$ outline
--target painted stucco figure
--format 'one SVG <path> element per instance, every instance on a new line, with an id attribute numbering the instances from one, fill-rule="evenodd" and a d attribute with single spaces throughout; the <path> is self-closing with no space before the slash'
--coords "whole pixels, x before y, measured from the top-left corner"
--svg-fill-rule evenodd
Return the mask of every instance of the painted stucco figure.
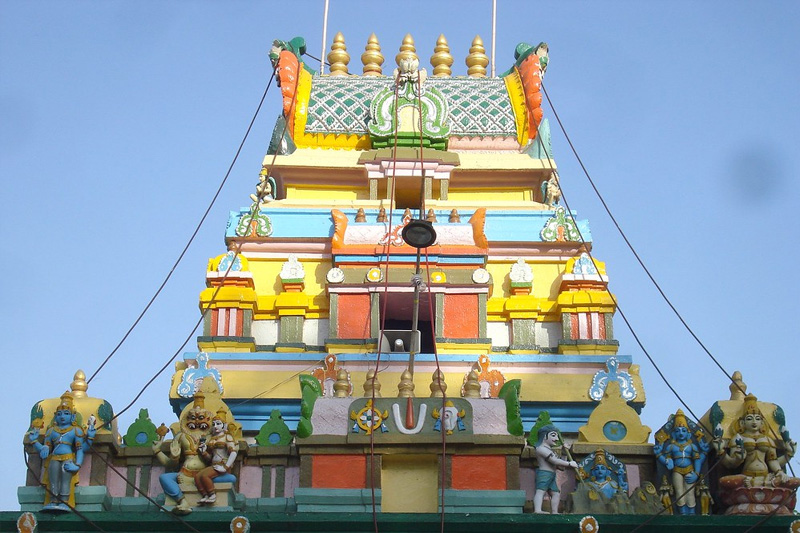
<path id="1" fill-rule="evenodd" d="M 536 513 L 544 514 L 542 507 L 545 494 L 550 494 L 551 514 L 557 514 L 561 496 L 559 487 L 556 482 L 556 470 L 566 467 L 577 468 L 577 462 L 560 458 L 552 448 L 561 441 L 558 429 L 551 423 L 540 428 L 537 433 L 537 444 L 535 449 L 538 466 L 536 473 L 536 491 L 534 497 L 534 509 Z"/>
<path id="2" fill-rule="evenodd" d="M 220 409 L 211 421 L 211 436 L 206 440 L 201 440 L 198 446 L 198 451 L 203 460 L 211 464 L 196 474 L 194 479 L 197 487 L 202 496 L 198 503 L 205 504 L 212 504 L 216 502 L 216 493 L 213 482 L 235 482 L 235 476 L 230 472 L 238 453 L 237 445 L 232 435 L 228 432 L 227 417 L 224 409 Z"/>
<path id="3" fill-rule="evenodd" d="M 201 445 L 211 434 L 212 413 L 204 408 L 204 397 L 199 392 L 195 397 L 193 407 L 183 414 L 180 423 L 180 429 L 169 444 L 167 454 L 162 449 L 166 433 L 152 446 L 160 463 L 168 468 L 180 466 L 179 471 L 160 474 L 159 479 L 163 491 L 177 503 L 172 512 L 178 514 L 188 514 L 193 510 L 187 501 L 181 487 L 193 482 L 198 473 L 208 466 L 200 454 L 199 449 Z"/>
<path id="4" fill-rule="evenodd" d="M 596 453 L 592 464 L 589 478 L 585 481 L 590 487 L 606 498 L 611 499 L 617 494 L 626 492 L 628 488 L 622 465 L 619 466 L 619 471 L 613 472 L 607 461 L 605 452 L 600 448 Z"/>
<path id="5" fill-rule="evenodd" d="M 688 421 L 680 408 L 656 434 L 656 441 L 653 450 L 659 463 L 669 471 L 676 498 L 675 503 L 678 514 L 688 515 L 696 513 L 696 504 L 695 485 L 699 479 L 703 465 L 706 460 L 709 446 L 700 427 Z"/>
<path id="6" fill-rule="evenodd" d="M 78 481 L 77 474 L 84 460 L 85 453 L 90 449 L 96 433 L 94 416 L 89 417 L 88 425 L 85 430 L 77 422 L 77 413 L 74 406 L 73 395 L 65 391 L 55 412 L 52 425 L 46 429 L 43 443 L 39 442 L 40 427 L 33 427 L 28 436 L 41 458 L 45 460 L 45 482 L 48 489 L 45 498 L 44 511 L 69 511 L 74 504 L 74 488 Z"/>
<path id="7" fill-rule="evenodd" d="M 745 397 L 739 418 L 734 424 L 734 436 L 729 439 L 724 439 L 720 436 L 715 439 L 713 444 L 718 457 L 724 466 L 739 473 L 720 477 L 719 484 L 723 503 L 731 506 L 725 514 L 761 514 L 752 504 L 769 511 L 777 510 L 778 514 L 786 514 L 793 508 L 796 497 L 793 493 L 800 485 L 800 478 L 790 476 L 783 470 L 796 452 L 797 443 L 789 438 L 788 430 L 781 426 L 781 434 L 772 432 L 755 396 L 750 394 Z M 783 414 L 779 407 L 775 409 L 774 419 L 783 418 Z M 775 509 L 766 507 L 762 504 L 777 505 Z M 751 503 L 743 503 L 744 499 Z"/>

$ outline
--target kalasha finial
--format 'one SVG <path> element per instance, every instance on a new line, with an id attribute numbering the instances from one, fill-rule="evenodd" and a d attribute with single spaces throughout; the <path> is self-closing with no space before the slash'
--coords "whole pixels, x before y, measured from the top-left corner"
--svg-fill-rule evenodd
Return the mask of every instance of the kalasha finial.
<path id="1" fill-rule="evenodd" d="M 418 57 L 416 53 L 415 43 L 411 34 L 407 34 L 404 38 L 400 47 L 400 52 L 395 56 L 396 63 L 400 68 L 401 64 L 401 59 L 416 59 L 418 62 Z"/>
<path id="2" fill-rule="evenodd" d="M 743 381 L 741 372 L 737 370 L 733 373 L 732 378 L 733 382 L 729 385 L 729 389 L 731 393 L 730 400 L 744 400 L 747 389 L 747 385 Z"/>
<path id="3" fill-rule="evenodd" d="M 480 36 L 476 35 L 469 50 L 469 54 L 466 59 L 465 62 L 468 67 L 468 75 L 471 77 L 486 77 L 487 72 L 486 68 L 489 63 L 489 59 L 485 52 L 486 51 L 482 40 Z"/>
<path id="4" fill-rule="evenodd" d="M 400 383 L 398 385 L 398 397 L 414 397 L 414 392 L 415 385 L 414 385 L 411 372 L 407 369 L 402 372 L 401 377 Z"/>
<path id="5" fill-rule="evenodd" d="M 426 218 L 427 221 L 432 223 L 436 223 L 437 221 L 436 215 L 434 210 L 432 208 L 428 210 Z"/>
<path id="6" fill-rule="evenodd" d="M 335 382 L 333 386 L 334 390 L 334 397 L 341 398 L 345 398 L 349 396 L 350 390 L 350 385 L 349 376 L 346 370 L 342 368 L 340 368 L 337 373 Z"/>
<path id="7" fill-rule="evenodd" d="M 382 75 L 382 65 L 385 59 L 383 54 L 381 52 L 381 48 L 377 36 L 373 32 L 369 37 L 364 52 L 361 56 L 361 60 L 363 65 L 363 76 L 377 76 Z"/>
<path id="8" fill-rule="evenodd" d="M 374 368 L 370 368 L 367 372 L 365 381 L 363 385 L 364 391 L 364 397 L 371 397 L 380 398 L 381 396 L 380 389 L 381 391 L 381 385 L 376 376 L 376 371 Z"/>
<path id="9" fill-rule="evenodd" d="M 455 208 L 451 210 L 448 221 L 451 223 L 460 223 L 461 221 L 460 216 L 457 210 Z"/>
<path id="10" fill-rule="evenodd" d="M 74 398 L 81 398 L 87 396 L 86 392 L 88 389 L 88 385 L 85 374 L 82 370 L 78 370 L 74 375 L 73 380 L 70 386 L 71 391 Z"/>
<path id="11" fill-rule="evenodd" d="M 348 68 L 347 66 L 350 60 L 350 56 L 346 49 L 345 39 L 342 33 L 338 32 L 334 37 L 333 43 L 331 47 L 331 52 L 329 53 L 327 58 L 330 65 L 330 76 L 339 76 L 348 75 Z"/>
<path id="12" fill-rule="evenodd" d="M 432 377 L 432 381 L 430 385 L 431 392 L 430 397 L 435 398 L 439 398 L 444 397 L 447 387 L 444 374 L 439 368 L 433 372 Z"/>
<path id="13" fill-rule="evenodd" d="M 463 396 L 466 398 L 481 398 L 481 386 L 479 380 L 478 372 L 473 369 L 467 375 L 465 383 L 463 387 Z"/>
<path id="14" fill-rule="evenodd" d="M 452 73 L 451 67 L 454 61 L 454 59 L 450 52 L 449 46 L 445 37 L 442 33 L 437 40 L 434 52 L 430 59 L 431 65 L 434 67 L 433 72 L 434 77 L 450 77 Z"/>

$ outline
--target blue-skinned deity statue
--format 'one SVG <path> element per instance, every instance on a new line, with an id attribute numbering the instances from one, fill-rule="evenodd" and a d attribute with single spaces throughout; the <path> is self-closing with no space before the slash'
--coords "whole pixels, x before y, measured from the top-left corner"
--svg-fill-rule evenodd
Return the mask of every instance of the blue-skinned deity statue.
<path id="1" fill-rule="evenodd" d="M 672 485 L 675 492 L 675 504 L 678 514 L 688 515 L 696 513 L 696 504 L 695 485 L 698 481 L 710 447 L 709 443 L 705 439 L 701 428 L 686 418 L 680 408 L 656 434 L 656 441 L 653 450 L 660 465 L 670 472 Z"/>
<path id="2" fill-rule="evenodd" d="M 46 492 L 43 511 L 68 511 L 75 505 L 74 488 L 78 481 L 77 474 L 84 460 L 85 453 L 90 449 L 96 433 L 94 416 L 90 416 L 86 430 L 78 425 L 73 395 L 69 392 L 65 392 L 54 414 L 53 424 L 45 430 L 43 442 L 39 442 L 41 428 L 32 427 L 28 437 L 44 462 Z"/>

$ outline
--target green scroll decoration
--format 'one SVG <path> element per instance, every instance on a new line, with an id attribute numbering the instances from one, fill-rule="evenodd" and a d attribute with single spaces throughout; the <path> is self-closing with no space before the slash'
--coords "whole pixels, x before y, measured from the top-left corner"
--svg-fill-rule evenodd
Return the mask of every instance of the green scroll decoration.
<path id="1" fill-rule="evenodd" d="M 300 417 L 297 428 L 297 436 L 300 438 L 306 438 L 312 435 L 313 431 L 311 420 L 316 399 L 322 396 L 322 388 L 320 383 L 314 376 L 301 374 L 299 377 L 301 392 Z"/>
<path id="2" fill-rule="evenodd" d="M 507 427 L 509 434 L 517 436 L 523 436 L 524 432 L 521 415 L 519 398 L 521 386 L 521 379 L 515 379 L 506 382 L 498 393 L 498 397 L 504 400 L 506 405 Z"/>

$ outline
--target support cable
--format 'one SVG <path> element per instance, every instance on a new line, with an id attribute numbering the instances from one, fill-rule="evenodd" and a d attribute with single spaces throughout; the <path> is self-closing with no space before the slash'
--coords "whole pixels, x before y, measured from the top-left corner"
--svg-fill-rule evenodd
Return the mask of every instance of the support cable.
<path id="1" fill-rule="evenodd" d="M 49 494 L 52 500 L 62 503 L 68 507 L 70 511 L 86 522 L 95 529 L 103 533 L 108 533 L 97 524 L 84 514 L 68 503 L 62 500 L 56 495 L 52 491 L 42 480 L 38 473 L 34 471 L 29 462 L 27 453 L 23 448 L 23 458 L 27 469 L 36 480 L 39 485 L 43 487 L 45 491 Z"/>
<path id="2" fill-rule="evenodd" d="M 747 395 L 745 390 L 722 365 L 695 333 L 668 297 L 645 264 L 631 243 L 614 216 L 585 166 L 569 136 L 555 108 L 543 83 L 542 90 L 565 138 L 567 141 L 583 172 L 612 222 L 641 267 L 669 307 L 690 335 L 726 377 L 742 394 Z M 627 318 L 619 307 L 615 297 L 609 292 L 624 321 L 628 324 Z M 779 437 L 769 423 L 766 424 L 777 441 Z M 786 463 L 794 478 L 795 474 L 788 458 Z M 591 253 L 587 251 L 596 269 L 597 265 Z M 568 210 L 568 205 L 562 189 L 562 197 Z M 629 325 L 632 334 L 639 343 L 638 338 Z M 759 408 L 762 419 L 766 422 L 766 418 Z M 662 372 L 654 365 L 660 376 Z M 578 223 L 573 218 L 576 228 Z M 581 241 L 586 245 L 581 234 Z M 650 359 L 646 351 L 645 355 Z M 668 383 L 669 389 L 673 389 Z M 573 217 L 570 210 L 570 217 Z"/>
<path id="3" fill-rule="evenodd" d="M 607 212 L 628 246 L 659 292 L 682 323 L 702 348 L 737 388 L 745 395 L 744 389 L 733 379 L 704 345 L 685 321 L 652 276 L 618 224 L 590 176 L 566 132 L 543 84 L 542 89 L 565 137 L 591 185 Z M 645 348 L 617 301 L 615 296 L 608 290 L 608 282 L 605 281 L 606 289 L 616 308 L 638 345 L 666 385 L 708 435 L 713 434 L 702 422 L 686 403 L 673 387 Z M 568 215 L 572 220 L 582 243 L 596 270 L 600 272 L 596 261 L 588 247 L 561 187 L 559 179 L 559 185 Z M 558 179 L 558 174 L 552 164 L 551 158 L 540 136 L 537 123 L 537 139 L 543 151 L 546 156 L 552 172 Z M 762 524 L 777 513 L 778 507 L 763 519 L 747 530 L 749 532 Z M 759 409 L 762 419 L 777 440 L 775 432 Z M 781 505 L 785 504 L 798 489 L 794 489 L 782 500 Z M 718 460 L 706 473 L 713 471 L 722 462 Z M 636 531 L 651 521 L 659 513 L 632 531 Z M 794 472 L 787 457 L 786 464 L 794 477 Z M 701 479 L 705 476 L 698 472 Z M 684 494 L 688 494 L 689 488 Z"/>
<path id="4" fill-rule="evenodd" d="M 378 376 L 382 351 L 382 340 L 384 335 L 389 296 L 389 281 L 391 246 L 391 238 L 396 187 L 397 143 L 399 130 L 397 121 L 398 117 L 399 85 L 395 79 L 394 110 L 394 118 L 395 130 L 393 148 L 392 178 L 389 193 L 389 214 L 387 230 L 387 240 L 384 246 L 385 260 L 385 269 L 383 293 L 384 298 L 380 320 L 380 328 L 377 341 L 377 351 L 375 365 L 375 371 L 371 380 L 371 394 L 372 416 L 370 436 L 370 477 L 369 481 L 371 492 L 371 498 L 373 525 L 375 533 L 379 533 L 378 527 L 375 482 L 374 414 L 376 393 L 375 386 Z"/>
<path id="5" fill-rule="evenodd" d="M 260 101 L 241 142 L 233 158 L 225 175 L 212 199 L 183 249 L 169 271 L 167 275 L 151 298 L 131 326 L 123 336 L 119 342 L 87 380 L 87 384 L 90 384 L 93 379 L 104 367 L 120 348 L 139 323 L 164 288 L 191 245 L 214 205 L 227 181 L 247 139 L 257 117 L 264 102 L 268 92 L 275 77 L 276 70 L 273 70 L 268 83 L 261 97 Z"/>
<path id="6" fill-rule="evenodd" d="M 204 307 L 198 320 L 187 337 L 180 346 L 165 364 L 159 369 L 157 373 L 150 378 L 130 403 L 125 406 L 120 412 L 116 413 L 108 423 L 110 423 L 133 406 L 145 391 L 169 366 L 177 357 L 186 345 L 191 339 L 194 333 L 204 320 L 206 315 L 216 301 L 216 298 L 230 273 L 235 262 L 232 259 L 222 278 L 220 283 L 216 288 L 210 300 Z M 266 189 L 262 189 L 259 193 L 253 205 L 249 216 L 251 221 L 255 220 L 260 211 L 260 205 L 266 193 Z M 293 113 L 296 102 L 297 94 L 297 86 L 299 83 L 299 76 L 296 76 L 295 87 L 292 101 L 287 114 L 289 117 Z M 244 240 L 240 240 L 236 245 L 236 249 L 234 254 L 234 258 L 240 254 Z M 267 174 L 273 168 L 279 151 L 276 149 Z M 283 138 L 286 133 L 288 126 L 288 121 L 284 121 L 283 129 L 280 138 Z M 277 69 L 273 70 L 273 79 Z M 247 129 L 249 134 L 250 128 Z"/>

